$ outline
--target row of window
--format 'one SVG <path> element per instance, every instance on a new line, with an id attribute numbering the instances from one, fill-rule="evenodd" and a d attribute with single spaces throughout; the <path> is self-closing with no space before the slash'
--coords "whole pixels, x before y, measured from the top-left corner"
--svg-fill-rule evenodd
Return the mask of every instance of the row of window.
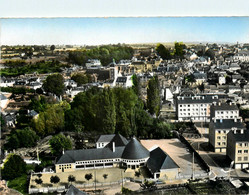
<path id="1" fill-rule="evenodd" d="M 192 105 L 188 104 L 189 105 L 183 104 L 181 104 L 178 106 L 183 107 L 190 107 Z M 192 104 L 193 107 L 198 107 L 200 105 L 198 104 Z M 203 106 L 208 106 L 208 104 L 200 104 L 201 108 Z"/>
<path id="2" fill-rule="evenodd" d="M 220 146 L 221 146 L 222 143 L 222 146 L 226 146 L 226 142 L 217 142 L 217 145 Z"/>
<path id="3" fill-rule="evenodd" d="M 230 118 L 231 119 L 236 117 L 238 116 L 229 116 L 231 117 L 227 116 L 218 116 L 219 118 L 224 119 L 229 119 Z"/>
<path id="4" fill-rule="evenodd" d="M 220 140 L 221 140 L 221 136 L 217 136 L 217 139 Z M 226 136 L 222 136 L 222 139 L 225 140 L 226 140 Z"/>
<path id="5" fill-rule="evenodd" d="M 105 160 L 101 160 L 87 161 L 76 162 L 76 164 L 89 164 L 100 163 L 111 162 L 116 161 L 117 162 L 121 160 L 119 159 L 109 159 Z"/>
<path id="6" fill-rule="evenodd" d="M 239 143 L 238 146 L 243 147 L 248 147 L 249 145 L 248 143 Z"/>
<path id="7" fill-rule="evenodd" d="M 195 115 L 199 116 L 199 115 L 203 116 L 207 114 L 202 112 L 200 114 L 198 113 L 179 113 L 179 115 L 186 115 L 184 116 L 189 115 L 187 116 Z"/>
<path id="8" fill-rule="evenodd" d="M 246 157 L 248 156 L 244 157 L 244 161 L 248 161 L 248 157 Z M 242 157 L 238 157 L 238 161 L 242 161 Z"/>
<path id="9" fill-rule="evenodd" d="M 190 111 L 190 109 L 180 109 L 180 111 Z M 199 110 L 198 108 L 194 109 L 193 107 L 192 111 L 199 111 Z M 202 108 L 200 109 L 202 112 L 203 110 L 206 111 L 206 108 Z"/>
<path id="10" fill-rule="evenodd" d="M 144 160 L 123 160 L 123 162 L 131 163 L 144 162 L 146 161 Z"/>
<path id="11" fill-rule="evenodd" d="M 61 168 L 66 169 L 71 169 L 71 164 L 66 164 L 68 165 L 59 165 L 59 169 L 63 169 Z"/>
<path id="12" fill-rule="evenodd" d="M 238 111 L 216 111 L 217 114 L 223 114 L 225 113 L 230 114 L 228 113 L 234 114 L 232 113 L 238 114 Z"/>
<path id="13" fill-rule="evenodd" d="M 244 150 L 243 152 L 244 154 L 248 154 L 248 150 Z M 242 150 L 238 150 L 238 153 L 241 154 L 242 154 Z"/>

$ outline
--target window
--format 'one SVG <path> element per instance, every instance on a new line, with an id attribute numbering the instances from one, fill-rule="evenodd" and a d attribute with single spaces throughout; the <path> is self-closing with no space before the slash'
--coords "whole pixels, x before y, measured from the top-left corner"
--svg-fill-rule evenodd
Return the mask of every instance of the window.
<path id="1" fill-rule="evenodd" d="M 242 153 L 242 150 L 238 150 L 238 153 Z"/>
<path id="2" fill-rule="evenodd" d="M 221 132 L 222 131 L 218 131 L 219 135 Z"/>
<path id="3" fill-rule="evenodd" d="M 226 142 L 222 142 L 222 145 L 225 146 L 226 144 Z"/>
<path id="4" fill-rule="evenodd" d="M 182 105 L 179 106 L 182 107 Z"/>
<path id="5" fill-rule="evenodd" d="M 223 136 L 223 140 L 226 140 L 226 136 Z"/>
<path id="6" fill-rule="evenodd" d="M 190 107 L 190 105 L 187 106 Z"/>
<path id="7" fill-rule="evenodd" d="M 244 150 L 244 153 L 247 154 L 248 152 L 248 150 Z"/>
<path id="8" fill-rule="evenodd" d="M 219 140 L 222 138 L 219 136 L 216 138 Z"/>
<path id="9" fill-rule="evenodd" d="M 248 157 L 244 157 L 244 161 L 248 161 Z"/>
<path id="10" fill-rule="evenodd" d="M 243 144 L 246 146 L 244 147 L 248 147 L 248 143 Z"/>
<path id="11" fill-rule="evenodd" d="M 220 142 L 216 142 L 218 143 L 216 144 L 220 146 L 222 144 Z"/>
<path id="12" fill-rule="evenodd" d="M 240 157 L 238 157 L 238 161 L 241 161 L 243 159 Z"/>
<path id="13" fill-rule="evenodd" d="M 239 146 L 242 147 L 242 143 L 240 143 Z"/>

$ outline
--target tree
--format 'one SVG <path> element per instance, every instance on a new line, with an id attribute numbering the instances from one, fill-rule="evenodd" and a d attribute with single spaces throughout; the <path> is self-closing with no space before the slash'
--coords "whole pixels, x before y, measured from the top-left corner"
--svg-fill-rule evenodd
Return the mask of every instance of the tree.
<path id="1" fill-rule="evenodd" d="M 156 47 L 156 50 L 158 53 L 162 58 L 162 59 L 166 60 L 171 59 L 170 51 L 163 45 L 162 44 L 158 44 Z"/>
<path id="2" fill-rule="evenodd" d="M 159 116 L 160 108 L 160 100 L 159 87 L 159 83 L 158 78 L 159 77 L 155 76 L 151 79 L 150 79 L 148 84 L 147 91 L 147 107 L 149 111 L 150 114 L 154 115 Z"/>
<path id="3" fill-rule="evenodd" d="M 106 180 L 108 176 L 108 174 L 103 174 L 103 178 Z"/>
<path id="4" fill-rule="evenodd" d="M 205 53 L 205 55 L 209 57 L 213 60 L 215 56 L 215 54 L 213 50 L 212 49 L 208 49 Z"/>
<path id="5" fill-rule="evenodd" d="M 184 53 L 183 49 L 187 48 L 185 47 L 187 46 L 180 42 L 175 42 L 175 56 L 182 58 L 183 58 Z"/>
<path id="6" fill-rule="evenodd" d="M 20 176 L 26 173 L 26 164 L 22 158 L 18 155 L 14 154 L 10 154 L 7 158 L 5 162 L 4 163 L 1 173 L 2 173 L 2 178 L 7 180 L 11 180 Z"/>
<path id="7" fill-rule="evenodd" d="M 63 95 L 65 86 L 64 85 L 64 79 L 62 75 L 60 74 L 53 74 L 48 76 L 43 84 L 43 87 L 46 92 L 49 92 L 57 95 L 58 96 Z"/>
<path id="8" fill-rule="evenodd" d="M 40 177 L 39 179 L 35 179 L 36 184 L 40 185 L 44 182 L 43 181 Z"/>
<path id="9" fill-rule="evenodd" d="M 53 136 L 49 141 L 50 147 L 52 154 L 57 155 L 57 156 L 60 155 L 64 148 L 64 150 L 72 149 L 72 143 L 70 139 L 66 137 L 62 134 L 60 134 Z"/>
<path id="10" fill-rule="evenodd" d="M 138 77 L 135 73 L 132 77 L 132 80 L 133 84 L 132 88 L 137 96 L 139 97 L 141 93 L 141 88 L 140 77 Z"/>
<path id="11" fill-rule="evenodd" d="M 87 174 L 86 173 L 85 178 L 89 183 L 89 179 L 90 181 L 93 177 L 94 176 L 90 173 L 91 174 Z"/>
<path id="12" fill-rule="evenodd" d="M 48 103 L 44 112 L 40 112 L 38 118 L 34 119 L 33 118 L 32 124 L 31 124 L 33 128 L 37 133 L 38 134 L 43 136 L 52 134 L 60 132 L 64 130 L 65 126 L 65 112 L 70 109 L 70 104 L 65 101 L 64 101 L 57 104 L 49 105 Z"/>
<path id="13" fill-rule="evenodd" d="M 10 136 L 8 137 L 8 141 L 5 146 L 8 148 L 6 149 L 15 149 L 23 147 L 32 147 L 36 146 L 37 142 L 37 140 L 40 138 L 36 134 L 31 128 L 27 127 L 27 128 L 20 130 L 16 130 L 11 132 Z"/>
<path id="14" fill-rule="evenodd" d="M 55 45 L 51 45 L 50 48 L 50 49 L 52 52 L 53 53 L 55 49 Z"/>
<path id="15" fill-rule="evenodd" d="M 50 182 L 54 184 L 56 184 L 60 182 L 60 178 L 57 176 L 51 176 L 50 178 Z"/>
<path id="16" fill-rule="evenodd" d="M 90 75 L 89 76 L 83 73 L 78 73 L 74 74 L 71 78 L 73 80 L 77 83 L 78 86 L 80 86 L 87 83 L 91 82 L 91 77 L 89 77 Z"/>
<path id="17" fill-rule="evenodd" d="M 71 182 L 71 185 L 73 181 L 74 183 L 76 179 L 75 178 L 73 175 L 69 175 L 68 178 L 68 182 Z"/>

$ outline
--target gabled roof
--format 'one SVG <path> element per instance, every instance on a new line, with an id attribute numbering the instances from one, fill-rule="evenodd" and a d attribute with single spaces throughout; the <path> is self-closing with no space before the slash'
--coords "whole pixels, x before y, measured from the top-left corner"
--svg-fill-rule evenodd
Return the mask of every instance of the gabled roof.
<path id="1" fill-rule="evenodd" d="M 108 147 L 112 148 L 113 146 L 113 142 L 114 142 L 116 147 L 122 146 L 126 146 L 128 143 L 127 139 L 121 135 L 120 134 L 116 134 L 107 146 Z"/>
<path id="2" fill-rule="evenodd" d="M 72 185 L 71 184 L 68 190 L 65 195 L 87 195 L 87 193 L 80 190 L 74 186 Z"/>
<path id="3" fill-rule="evenodd" d="M 172 169 L 179 168 L 179 166 L 171 159 L 169 155 L 168 155 L 159 147 L 158 147 L 150 152 L 150 157 L 148 161 L 147 160 L 147 165 L 150 170 L 152 173 L 159 172 L 160 172 L 161 169 Z"/>
<path id="4" fill-rule="evenodd" d="M 133 137 L 130 142 L 126 145 L 123 153 L 122 158 L 127 159 L 141 159 L 148 158 L 150 156 L 150 152 L 134 137 Z"/>
<path id="5" fill-rule="evenodd" d="M 110 134 L 108 135 L 101 135 L 97 141 L 98 142 L 109 142 L 114 138 L 115 134 Z"/>
<path id="6" fill-rule="evenodd" d="M 110 148 L 106 147 L 108 148 L 91 149 L 75 150 L 69 150 L 64 153 L 64 155 L 62 155 L 56 164 L 74 163 L 74 162 L 78 161 L 93 160 L 110 159 L 117 158 L 121 158 L 122 155 L 125 147 L 115 147 L 115 152 L 113 152 Z"/>

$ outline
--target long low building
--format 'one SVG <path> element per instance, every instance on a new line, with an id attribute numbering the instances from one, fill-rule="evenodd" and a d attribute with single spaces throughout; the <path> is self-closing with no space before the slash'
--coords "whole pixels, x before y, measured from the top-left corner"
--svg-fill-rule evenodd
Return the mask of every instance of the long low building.
<path id="1" fill-rule="evenodd" d="M 71 150 L 66 151 L 60 158 L 56 164 L 56 172 L 71 172 L 83 169 L 92 169 L 114 167 L 122 167 L 128 169 L 133 169 L 135 170 L 141 167 L 147 166 L 153 175 L 154 178 L 158 178 L 162 176 L 163 171 L 163 177 L 168 177 L 172 178 L 174 174 L 174 178 L 178 176 L 178 172 L 179 168 L 169 156 L 159 148 L 157 148 L 151 151 L 147 150 L 134 136 L 130 141 L 118 134 L 113 136 L 111 135 L 107 136 L 107 135 L 99 139 L 96 145 L 98 148 L 93 149 Z"/>

